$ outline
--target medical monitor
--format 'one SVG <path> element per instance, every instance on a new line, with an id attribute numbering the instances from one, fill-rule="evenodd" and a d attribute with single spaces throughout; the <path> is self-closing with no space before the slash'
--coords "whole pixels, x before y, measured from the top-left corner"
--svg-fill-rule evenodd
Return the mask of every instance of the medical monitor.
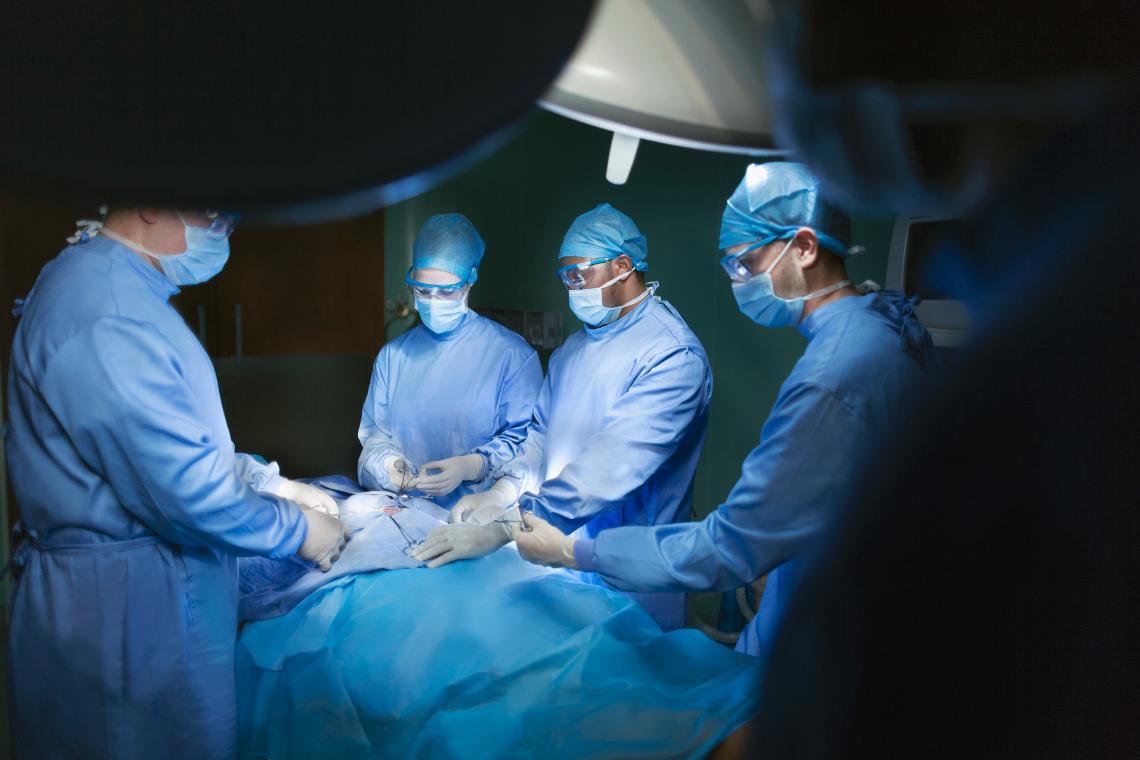
<path id="1" fill-rule="evenodd" d="M 917 308 L 917 314 L 930 333 L 936 346 L 944 348 L 956 348 L 964 345 L 969 335 L 971 320 L 965 304 L 939 289 L 926 275 L 939 241 L 949 233 L 961 220 L 927 217 L 899 217 L 895 224 L 889 250 L 886 278 L 886 288 L 902 291 L 908 295 L 920 294 L 923 300 Z"/>

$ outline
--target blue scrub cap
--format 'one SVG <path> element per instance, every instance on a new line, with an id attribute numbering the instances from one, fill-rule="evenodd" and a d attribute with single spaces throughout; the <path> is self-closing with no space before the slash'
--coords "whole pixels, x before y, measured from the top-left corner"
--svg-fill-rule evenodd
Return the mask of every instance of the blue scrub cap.
<path id="1" fill-rule="evenodd" d="M 421 227 L 414 242 L 412 266 L 417 269 L 430 268 L 445 271 L 459 277 L 461 282 L 474 283 L 477 278 L 477 268 L 484 254 L 485 244 L 472 223 L 462 214 L 452 213 L 432 216 Z"/>
<path id="2" fill-rule="evenodd" d="M 803 164 L 784 162 L 770 162 L 749 165 L 743 179 L 727 202 L 722 218 L 719 243 L 721 250 L 743 243 L 762 242 L 791 238 L 800 227 L 809 227 L 815 231 L 821 245 L 839 256 L 846 257 L 855 252 L 850 246 L 850 222 L 847 215 L 821 198 L 819 182 Z"/>
<path id="3" fill-rule="evenodd" d="M 619 211 L 606 202 L 576 218 L 565 235 L 559 253 L 559 258 L 574 257 L 593 259 L 606 257 L 615 258 L 621 255 L 627 255 L 634 265 L 635 270 L 645 270 L 647 266 L 647 240 L 630 217 Z"/>

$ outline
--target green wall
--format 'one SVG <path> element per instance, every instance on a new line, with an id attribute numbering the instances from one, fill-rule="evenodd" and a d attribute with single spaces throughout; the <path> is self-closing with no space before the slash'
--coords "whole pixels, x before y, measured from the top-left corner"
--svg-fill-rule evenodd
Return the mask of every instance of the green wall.
<path id="1" fill-rule="evenodd" d="M 419 226 L 432 214 L 455 211 L 468 215 L 487 242 L 487 253 L 470 299 L 473 307 L 563 310 L 566 332 L 581 328 L 567 307 L 565 291 L 553 275 L 561 238 L 574 217 L 601 202 L 609 202 L 632 217 L 649 240 L 649 280 L 660 280 L 659 295 L 672 303 L 702 341 L 710 357 L 715 383 L 709 433 L 697 476 L 695 508 L 702 516 L 722 501 L 737 478 L 742 458 L 758 442 L 758 435 L 782 381 L 802 351 L 805 340 L 794 330 L 764 330 L 738 313 L 727 279 L 718 265 L 717 237 L 723 203 L 742 176 L 749 159 L 643 142 L 627 185 L 610 185 L 604 177 L 611 133 L 538 111 L 508 146 L 470 171 L 421 196 L 389 208 L 386 219 L 386 280 L 389 299 L 404 293 L 403 279 L 411 260 L 411 243 Z M 853 261 L 849 268 L 855 282 L 868 278 L 882 282 L 891 220 L 854 220 L 854 240 L 868 247 L 868 254 Z M 397 323 L 389 329 L 392 338 L 405 326 Z"/>

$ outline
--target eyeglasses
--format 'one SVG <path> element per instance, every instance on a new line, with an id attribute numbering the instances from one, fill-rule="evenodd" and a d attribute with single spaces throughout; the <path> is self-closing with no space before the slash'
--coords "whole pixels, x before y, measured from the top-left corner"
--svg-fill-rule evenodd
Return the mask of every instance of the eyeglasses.
<path id="1" fill-rule="evenodd" d="M 759 249 L 773 241 L 767 238 L 751 244 L 743 250 L 737 253 L 724 255 L 720 260 L 721 265 L 733 282 L 742 283 L 747 281 L 754 276 L 754 268 L 760 256 Z"/>
<path id="2" fill-rule="evenodd" d="M 412 276 L 414 268 L 410 268 L 406 274 L 405 281 L 414 297 L 422 299 L 461 300 L 466 294 L 470 287 L 470 281 L 444 285 L 427 283 L 415 280 Z"/>
<path id="3" fill-rule="evenodd" d="M 220 240 L 227 238 L 231 235 L 240 217 L 237 213 L 215 210 L 206 210 L 189 212 L 190 220 L 179 210 L 177 214 L 182 223 L 200 229 L 209 237 Z"/>
<path id="4" fill-rule="evenodd" d="M 239 215 L 237 213 L 214 210 L 207 210 L 206 215 L 210 222 L 209 226 L 206 229 L 206 234 L 217 239 L 221 239 L 229 237 L 234 230 L 239 219 Z"/>
<path id="5" fill-rule="evenodd" d="M 568 290 L 578 290 L 584 288 L 587 282 L 586 270 L 598 264 L 613 260 L 616 256 L 608 256 L 581 263 L 567 265 L 556 270 L 556 275 Z"/>

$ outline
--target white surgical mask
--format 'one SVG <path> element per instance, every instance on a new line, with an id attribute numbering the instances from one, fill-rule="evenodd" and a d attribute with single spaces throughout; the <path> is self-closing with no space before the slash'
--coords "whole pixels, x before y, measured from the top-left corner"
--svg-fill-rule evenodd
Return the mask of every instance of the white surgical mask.
<path id="1" fill-rule="evenodd" d="M 632 269 L 595 288 L 568 291 L 570 309 L 585 324 L 596 327 L 611 323 L 624 308 L 636 304 L 648 296 L 650 292 L 648 288 L 635 298 L 624 304 L 616 306 L 605 306 L 603 302 L 603 290 L 633 274 Z"/>
<path id="2" fill-rule="evenodd" d="M 790 248 L 796 238 L 791 238 L 772 264 L 763 272 L 753 276 L 745 282 L 732 284 L 732 290 L 740 311 L 758 324 L 772 328 L 797 325 L 801 319 L 805 302 L 831 293 L 849 285 L 849 279 L 838 282 L 809 294 L 791 299 L 785 299 L 775 294 L 771 273 Z"/>
<path id="3" fill-rule="evenodd" d="M 435 334 L 445 334 L 455 329 L 468 311 L 467 298 L 466 294 L 460 299 L 423 298 L 415 297 L 415 307 L 424 325 Z"/>

